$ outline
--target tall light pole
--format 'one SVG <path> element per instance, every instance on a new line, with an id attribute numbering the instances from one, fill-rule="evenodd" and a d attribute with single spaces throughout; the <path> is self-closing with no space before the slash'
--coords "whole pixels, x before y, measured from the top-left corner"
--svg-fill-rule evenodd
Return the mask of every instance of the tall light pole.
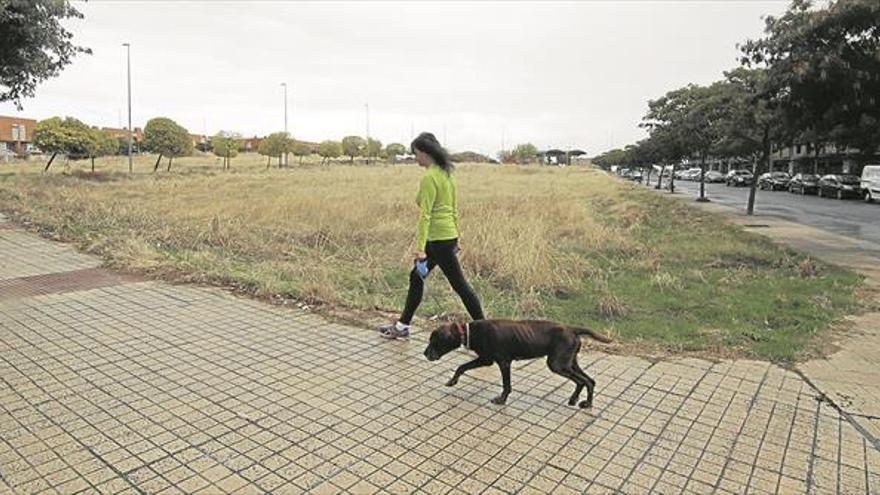
<path id="1" fill-rule="evenodd" d="M 501 160 L 503 163 L 503 156 L 505 149 L 505 129 L 502 125 L 501 140 Z"/>
<path id="2" fill-rule="evenodd" d="M 287 83 L 282 81 L 281 85 L 283 88 L 284 112 L 284 129 L 285 135 L 287 138 L 288 128 L 288 116 L 287 109 L 288 111 L 287 98 Z M 284 165 L 285 167 L 289 166 L 288 155 L 288 151 L 289 150 L 285 149 L 284 156 Z"/>
<path id="3" fill-rule="evenodd" d="M 367 166 L 370 162 L 370 142 L 369 119 L 369 107 L 368 103 L 365 103 L 366 119 L 366 156 Z"/>
<path id="4" fill-rule="evenodd" d="M 129 173 L 133 173 L 132 154 L 132 133 L 131 110 L 131 82 L 130 59 L 130 43 L 122 43 L 126 47 L 127 55 L 127 71 L 128 115 L 128 151 Z"/>

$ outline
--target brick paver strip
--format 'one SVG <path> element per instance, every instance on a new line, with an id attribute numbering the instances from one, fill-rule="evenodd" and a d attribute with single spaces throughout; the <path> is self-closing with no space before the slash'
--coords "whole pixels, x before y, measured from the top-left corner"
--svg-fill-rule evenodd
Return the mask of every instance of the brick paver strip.
<path id="1" fill-rule="evenodd" d="M 79 270 L 0 280 L 0 301 L 8 299 L 15 299 L 34 296 L 83 290 L 114 285 L 139 280 L 138 276 L 122 275 L 106 270 L 98 268 L 87 268 Z"/>
<path id="2" fill-rule="evenodd" d="M 456 366 L 468 358 L 463 350 L 432 364 L 422 357 L 426 333 L 416 333 L 409 342 L 385 342 L 370 331 L 342 326 L 308 313 L 238 298 L 218 290 L 129 281 L 114 285 L 0 301 L 0 492 L 33 493 L 51 489 L 61 493 L 412 493 L 880 493 L 880 452 L 809 384 L 796 373 L 764 362 L 679 359 L 656 362 L 586 350 L 580 359 L 598 383 L 595 407 L 589 411 L 564 406 L 571 384 L 548 371 L 541 360 L 516 364 L 509 404 L 500 408 L 489 402 L 501 386 L 497 368 L 476 369 L 453 388 L 442 386 Z"/>

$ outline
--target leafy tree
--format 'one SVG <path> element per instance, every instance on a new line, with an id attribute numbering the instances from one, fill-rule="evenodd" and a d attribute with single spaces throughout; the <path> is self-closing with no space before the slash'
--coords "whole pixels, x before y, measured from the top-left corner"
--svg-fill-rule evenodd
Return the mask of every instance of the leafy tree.
<path id="1" fill-rule="evenodd" d="M 91 171 L 95 172 L 95 158 L 97 157 L 115 154 L 118 152 L 118 142 L 116 137 L 112 133 L 95 128 L 90 130 L 86 144 L 86 150 L 87 154 L 91 160 Z"/>
<path id="2" fill-rule="evenodd" d="M 661 166 L 658 181 L 657 189 L 661 189 L 664 172 L 668 170 L 669 183 L 668 187 L 670 192 L 674 192 L 674 176 L 676 165 L 681 163 L 682 159 L 688 154 L 687 145 L 680 135 L 670 128 L 666 127 L 660 127 L 652 130 L 647 141 L 648 145 L 652 148 L 653 157 L 658 161 Z"/>
<path id="3" fill-rule="evenodd" d="M 312 149 L 309 144 L 301 141 L 293 141 L 290 151 L 296 156 L 299 157 L 299 165 L 303 165 L 302 164 L 303 157 L 308 156 L 312 153 Z"/>
<path id="4" fill-rule="evenodd" d="M 67 117 L 62 120 L 59 116 L 38 122 L 34 132 L 34 144 L 44 152 L 52 154 L 44 169 L 44 172 L 48 170 L 55 158 L 59 153 L 75 158 L 88 156 L 88 152 L 91 130 L 87 125 L 72 117 Z"/>
<path id="5" fill-rule="evenodd" d="M 327 140 L 320 143 L 318 150 L 318 154 L 322 157 L 322 164 L 326 163 L 329 159 L 336 158 L 343 155 L 343 148 L 340 142 L 329 140 Z"/>
<path id="6" fill-rule="evenodd" d="M 41 121 L 37 123 L 33 136 L 34 145 L 46 153 L 52 153 L 44 170 L 48 170 L 58 153 L 66 153 L 66 137 L 63 126 L 63 122 L 61 118 L 56 116 Z"/>
<path id="7" fill-rule="evenodd" d="M 721 81 L 707 87 L 692 84 L 670 92 L 658 99 L 649 102 L 649 111 L 643 122 L 643 126 L 653 129 L 663 130 L 666 136 L 657 143 L 665 145 L 660 151 L 675 163 L 683 157 L 696 156 L 700 159 L 701 178 L 700 195 L 697 201 L 706 201 L 704 179 L 707 158 L 716 153 L 724 140 L 724 119 L 726 106 L 733 103 L 733 98 L 727 84 Z M 674 191 L 674 174 L 670 178 L 670 189 Z"/>
<path id="8" fill-rule="evenodd" d="M 0 4 L 0 101 L 11 101 L 21 111 L 21 99 L 34 96 L 36 86 L 43 81 L 58 75 L 77 53 L 91 53 L 90 49 L 76 46 L 71 42 L 72 34 L 61 26 L 59 20 L 84 17 L 66 0 L 3 0 Z"/>
<path id="9" fill-rule="evenodd" d="M 611 166 L 624 164 L 626 159 L 626 151 L 622 149 L 617 148 L 605 152 L 593 158 L 592 162 L 601 168 L 606 170 L 610 170 Z"/>
<path id="10" fill-rule="evenodd" d="M 738 68 L 725 74 L 727 79 L 730 101 L 723 109 L 724 115 L 722 122 L 726 149 L 735 151 L 738 156 L 751 156 L 753 160 L 752 174 L 756 178 L 769 168 L 771 149 L 773 143 L 785 142 L 791 135 L 791 129 L 786 126 L 781 103 L 782 94 L 770 85 L 767 70 L 759 69 Z M 750 189 L 747 208 L 747 215 L 753 215 L 757 180 L 753 180 Z"/>
<path id="11" fill-rule="evenodd" d="M 513 156 L 520 164 L 531 162 L 537 155 L 537 148 L 533 144 L 529 143 L 520 144 L 515 147 L 512 152 Z"/>
<path id="12" fill-rule="evenodd" d="M 642 140 L 632 145 L 627 145 L 624 149 L 624 164 L 629 168 L 639 168 L 643 170 L 643 178 L 646 184 L 650 184 L 650 179 L 654 164 L 660 162 L 659 138 L 655 137 L 653 139 L 650 137 Z"/>
<path id="13" fill-rule="evenodd" d="M 99 131 L 101 136 L 100 141 L 101 144 L 99 150 L 100 156 L 105 156 L 116 155 L 118 152 L 118 144 L 116 136 L 111 131 Z"/>
<path id="14" fill-rule="evenodd" d="M 343 154 L 350 157 L 352 164 L 355 156 L 364 156 L 366 149 L 366 141 L 362 138 L 358 136 L 347 136 L 343 138 L 342 143 Z"/>
<path id="15" fill-rule="evenodd" d="M 397 143 L 390 143 L 384 148 L 384 153 L 385 157 L 389 159 L 394 160 L 399 156 L 405 155 L 407 150 L 403 144 Z"/>
<path id="16" fill-rule="evenodd" d="M 167 170 L 170 171 L 173 158 L 192 154 L 193 147 L 191 138 L 187 130 L 169 118 L 157 117 L 148 121 L 144 129 L 144 146 L 146 150 L 157 153 L 158 157 L 154 166 L 154 173 L 158 168 L 161 158 L 166 155 L 169 159 Z"/>
<path id="17" fill-rule="evenodd" d="M 824 9 L 814 9 L 811 0 L 794 0 L 788 10 L 780 17 L 768 16 L 765 21 L 765 37 L 755 40 L 749 40 L 742 45 L 742 62 L 746 67 L 767 69 L 764 84 L 767 94 L 772 95 L 787 126 L 815 144 L 828 141 L 858 149 L 862 158 L 871 155 L 880 143 L 880 35 L 880 3 L 875 0 L 833 0 Z"/>
<path id="18" fill-rule="evenodd" d="M 215 155 L 223 158 L 223 169 L 226 170 L 230 168 L 230 159 L 236 157 L 242 145 L 241 135 L 237 133 L 226 131 L 221 131 L 211 138 L 212 151 Z"/>
<path id="19" fill-rule="evenodd" d="M 114 137 L 116 144 L 117 148 L 115 154 L 127 154 L 128 148 L 128 142 L 127 137 L 116 135 Z M 133 150 L 134 152 L 134 147 Z"/>
<path id="20" fill-rule="evenodd" d="M 379 156 L 382 150 L 382 145 L 381 141 L 373 138 L 369 138 L 367 142 L 366 151 L 366 155 L 368 163 L 371 158 Z"/>
<path id="21" fill-rule="evenodd" d="M 266 169 L 268 170 L 271 165 L 271 158 L 274 156 L 278 156 L 272 146 L 270 140 L 271 135 L 261 140 L 257 150 L 258 154 L 265 156 L 267 156 L 267 162 Z M 281 166 L 279 158 L 279 168 Z"/>
<path id="22" fill-rule="evenodd" d="M 258 153 L 267 156 L 267 169 L 269 168 L 271 158 L 275 157 L 279 159 L 278 166 L 281 167 L 281 156 L 289 150 L 292 141 L 286 132 L 277 132 L 267 136 L 263 139 L 262 139 L 258 148 Z"/>

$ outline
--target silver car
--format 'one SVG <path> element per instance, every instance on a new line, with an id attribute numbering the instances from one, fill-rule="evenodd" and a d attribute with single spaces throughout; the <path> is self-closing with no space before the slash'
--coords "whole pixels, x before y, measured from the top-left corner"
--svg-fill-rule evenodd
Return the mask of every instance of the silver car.
<path id="1" fill-rule="evenodd" d="M 876 199 L 880 199 L 880 165 L 868 165 L 863 168 L 860 180 L 860 187 L 864 200 L 870 203 Z"/>

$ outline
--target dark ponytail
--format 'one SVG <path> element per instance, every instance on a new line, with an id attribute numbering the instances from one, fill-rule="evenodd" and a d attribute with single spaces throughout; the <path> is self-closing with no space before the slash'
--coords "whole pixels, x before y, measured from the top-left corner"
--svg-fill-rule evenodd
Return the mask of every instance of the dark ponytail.
<path id="1" fill-rule="evenodd" d="M 433 159 L 434 163 L 446 172 L 451 174 L 454 168 L 451 160 L 447 152 L 432 133 L 428 132 L 422 132 L 411 142 L 411 150 L 414 154 L 416 149 L 427 154 Z"/>

